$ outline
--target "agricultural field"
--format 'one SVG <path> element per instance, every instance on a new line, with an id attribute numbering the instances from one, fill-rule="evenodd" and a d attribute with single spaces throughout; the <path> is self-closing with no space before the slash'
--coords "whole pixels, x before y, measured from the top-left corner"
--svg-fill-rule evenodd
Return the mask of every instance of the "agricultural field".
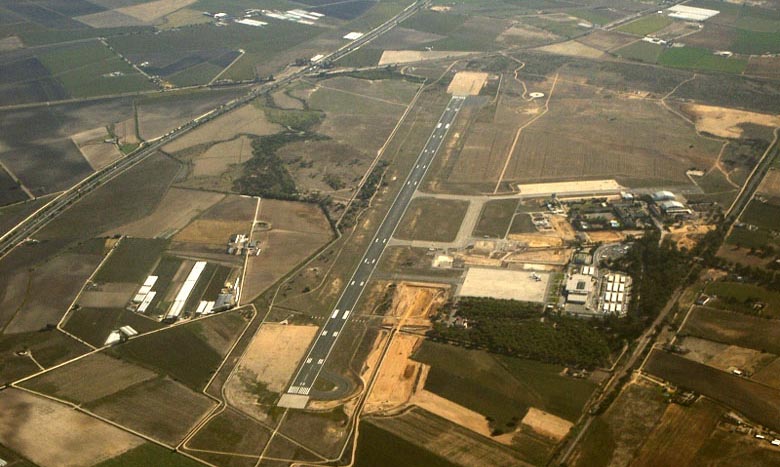
<path id="1" fill-rule="evenodd" d="M 643 41 L 638 41 L 621 48 L 614 51 L 614 54 L 620 57 L 632 60 L 648 63 L 657 63 L 659 58 L 664 50 L 663 46 Z"/>
<path id="2" fill-rule="evenodd" d="M 640 36 L 645 36 L 656 32 L 672 24 L 674 20 L 662 14 L 652 14 L 625 24 L 618 27 L 617 30 L 623 32 Z"/>
<path id="3" fill-rule="evenodd" d="M 595 418 L 586 432 L 570 460 L 570 465 L 581 467 L 597 465 L 628 465 L 651 434 L 668 409 L 668 405 L 657 386 L 641 381 L 626 385 L 617 398 L 604 413 Z"/>
<path id="4" fill-rule="evenodd" d="M 587 381 L 560 376 L 561 367 L 516 358 L 497 356 L 481 351 L 475 351 L 426 341 L 413 358 L 418 361 L 432 366 L 426 380 L 425 389 L 482 414 L 487 417 L 494 429 L 511 432 L 530 407 L 535 407 L 571 421 L 576 420 L 595 386 Z"/>
<path id="5" fill-rule="evenodd" d="M 153 379 L 137 385 L 124 388 L 120 391 L 84 405 L 91 411 L 101 416 L 142 433 L 168 445 L 173 445 L 180 441 L 184 436 L 213 406 L 214 402 L 202 395 L 169 378 L 165 377 Z"/>
<path id="6" fill-rule="evenodd" d="M 747 65 L 747 60 L 742 58 L 732 57 L 723 57 L 715 55 L 710 50 L 694 47 L 683 47 L 679 48 L 672 48 L 664 50 L 658 58 L 658 64 L 674 68 L 688 69 L 700 71 L 709 71 L 731 73 L 739 74 L 743 72 Z"/>
<path id="7" fill-rule="evenodd" d="M 752 317 L 739 313 L 711 308 L 696 307 L 690 314 L 682 332 L 694 336 L 722 343 L 731 344 L 776 354 L 780 354 L 780 346 L 776 341 L 775 337 L 780 330 L 780 322 L 771 319 Z"/>
<path id="8" fill-rule="evenodd" d="M 687 407 L 675 404 L 669 404 L 663 416 L 656 427 L 642 446 L 631 465 L 642 466 L 668 465 L 672 464 L 687 465 L 695 465 L 694 460 L 697 453 L 709 438 L 725 410 L 717 404 L 707 399 L 700 399 L 693 404 Z"/>
<path id="9" fill-rule="evenodd" d="M 719 281 L 709 284 L 706 288 L 706 293 L 713 295 L 717 298 L 711 302 L 709 306 L 760 316 L 764 318 L 780 318 L 780 292 L 775 291 L 752 284 L 737 282 Z M 760 306 L 755 307 L 756 303 Z"/>
<path id="10" fill-rule="evenodd" d="M 387 418 L 369 418 L 361 424 L 361 434 L 367 438 L 358 440 L 358 465 L 363 466 L 421 465 L 441 467 L 464 465 L 526 466 L 543 463 L 551 448 L 549 441 L 542 438 L 534 439 L 523 446 L 512 448 L 483 437 L 419 408 L 415 408 L 399 416 Z M 520 451 L 526 447 L 525 453 Z"/>
<path id="11" fill-rule="evenodd" d="M 467 201 L 438 199 L 434 198 L 418 197 L 412 201 L 395 234 L 395 238 L 407 240 L 447 242 L 455 240 L 469 204 Z"/>
<path id="12" fill-rule="evenodd" d="M 0 384 L 6 384 L 37 372 L 41 369 L 36 365 L 30 355 L 41 365 L 45 367 L 50 367 L 76 357 L 88 351 L 88 347 L 58 331 L 50 329 L 48 330 L 6 335 L 0 336 Z M 25 351 L 28 355 L 19 355 Z"/>
<path id="13" fill-rule="evenodd" d="M 57 324 L 64 315 L 86 281 L 102 259 L 101 251 L 89 251 L 74 249 L 51 258 L 29 270 L 7 271 L 2 303 L 3 310 L 0 314 L 0 320 L 5 334 L 23 333 L 37 331 Z"/>
<path id="14" fill-rule="evenodd" d="M 779 428 L 780 412 L 777 405 L 780 400 L 780 390 L 769 387 L 678 356 L 654 349 L 645 366 L 646 371 L 676 385 L 696 392 L 712 398 L 728 406 L 756 422 L 775 430 Z"/>
<path id="15" fill-rule="evenodd" d="M 79 338 L 96 347 L 102 347 L 111 331 L 118 329 L 123 326 L 130 326 L 141 334 L 158 329 L 164 325 L 155 320 L 123 308 L 94 308 L 82 307 L 69 313 L 62 325 L 65 330 Z"/>
<path id="16" fill-rule="evenodd" d="M 196 391 L 204 389 L 212 374 L 225 356 L 228 344 L 237 338 L 248 323 L 239 311 L 230 311 L 181 325 L 151 335 L 138 337 L 112 349 L 113 353 L 121 358 L 169 376 Z M 170 352 L 171 348 L 187 349 L 187 353 L 179 352 Z"/>
<path id="17" fill-rule="evenodd" d="M 53 467 L 59 465 L 87 465 L 117 456 L 142 444 L 143 439 L 74 410 L 72 408 L 18 389 L 6 389 L 0 393 L 0 442 L 39 465 L 45 467 Z M 47 438 L 47 443 L 40 443 L 41 436 Z M 78 445 L 80 449 L 72 449 L 73 445 Z"/>

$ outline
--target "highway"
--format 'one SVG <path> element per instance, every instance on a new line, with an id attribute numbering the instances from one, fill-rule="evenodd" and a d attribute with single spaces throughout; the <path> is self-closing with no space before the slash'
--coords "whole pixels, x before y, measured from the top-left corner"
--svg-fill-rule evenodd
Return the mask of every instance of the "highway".
<path id="1" fill-rule="evenodd" d="M 271 92 L 293 81 L 310 74 L 319 72 L 323 65 L 330 63 L 359 48 L 390 30 L 428 4 L 431 0 L 417 0 L 394 17 L 355 40 L 327 55 L 315 63 L 276 81 L 257 87 L 245 95 L 211 110 L 155 140 L 144 143 L 142 147 L 88 177 L 64 192 L 48 203 L 0 237 L 0 259 L 9 253 L 16 247 L 87 194 L 154 154 L 159 148 L 190 131 L 214 119 L 250 102 L 258 96 Z"/>
<path id="2" fill-rule="evenodd" d="M 439 120 L 384 218 L 338 300 L 309 350 L 290 386 L 286 393 L 307 396 L 308 395 L 336 343 L 339 336 L 350 317 L 354 314 L 355 308 L 369 281 L 388 243 L 402 218 L 418 186 L 422 181 L 431 163 L 442 144 L 451 125 L 456 118 L 466 98 L 455 96 L 451 100 Z"/>

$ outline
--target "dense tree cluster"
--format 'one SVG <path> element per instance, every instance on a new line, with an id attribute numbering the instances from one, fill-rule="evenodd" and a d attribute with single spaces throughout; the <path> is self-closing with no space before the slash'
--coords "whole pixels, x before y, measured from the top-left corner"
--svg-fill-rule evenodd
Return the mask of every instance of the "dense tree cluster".
<path id="1" fill-rule="evenodd" d="M 297 137 L 293 134 L 285 133 L 255 138 L 252 142 L 252 149 L 253 157 L 245 164 L 243 176 L 234 181 L 234 188 L 241 193 L 279 199 L 297 199 L 297 192 L 295 182 L 284 164 L 276 154 L 277 150 Z"/>
<path id="2" fill-rule="evenodd" d="M 489 350 L 498 353 L 529 358 L 545 362 L 571 365 L 590 368 L 606 364 L 609 356 L 609 347 L 604 336 L 587 321 L 553 313 L 544 314 L 539 305 L 511 300 L 502 300 L 486 298 L 463 298 L 455 305 L 457 315 L 469 321 L 468 327 L 450 326 L 445 322 L 437 322 L 429 333 L 432 338 Z"/>

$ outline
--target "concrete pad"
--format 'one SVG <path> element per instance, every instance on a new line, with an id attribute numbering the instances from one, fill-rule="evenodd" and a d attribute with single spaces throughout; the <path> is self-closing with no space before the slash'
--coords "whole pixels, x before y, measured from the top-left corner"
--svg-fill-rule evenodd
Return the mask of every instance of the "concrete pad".
<path id="1" fill-rule="evenodd" d="M 624 189 L 615 179 L 607 179 L 605 180 L 588 180 L 582 181 L 560 182 L 525 184 L 518 185 L 519 193 L 527 196 L 532 195 L 549 195 L 554 193 L 561 197 L 572 195 L 611 193 L 617 193 Z"/>
<path id="2" fill-rule="evenodd" d="M 486 268 L 473 267 L 468 269 L 464 283 L 458 292 L 458 296 L 485 297 L 503 299 L 512 299 L 522 301 L 544 303 L 550 277 L 548 273 Z M 534 274 L 539 280 L 534 279 Z"/>
<path id="3" fill-rule="evenodd" d="M 290 394 L 286 393 L 281 396 L 277 406 L 287 408 L 300 409 L 304 409 L 309 400 L 309 396 L 294 394 Z"/>

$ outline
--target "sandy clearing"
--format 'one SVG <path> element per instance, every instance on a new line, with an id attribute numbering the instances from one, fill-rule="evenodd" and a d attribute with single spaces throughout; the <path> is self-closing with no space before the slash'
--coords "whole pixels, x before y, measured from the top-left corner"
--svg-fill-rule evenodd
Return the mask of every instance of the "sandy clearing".
<path id="1" fill-rule="evenodd" d="M 521 421 L 521 424 L 528 426 L 538 433 L 559 440 L 564 438 L 574 424 L 561 418 L 538 409 L 531 407 Z"/>
<path id="2" fill-rule="evenodd" d="M 401 334 L 396 334 L 383 360 L 380 372 L 368 397 L 364 411 L 370 413 L 384 411 L 399 407 L 408 402 L 411 398 L 420 375 L 423 364 L 411 360 L 411 356 L 422 341 L 423 337 Z"/>
<path id="3" fill-rule="evenodd" d="M 699 104 L 688 104 L 683 106 L 683 110 L 689 115 L 693 115 L 695 123 L 696 129 L 701 132 L 706 132 L 718 136 L 728 138 L 741 138 L 743 131 L 738 125 L 748 123 L 771 127 L 780 127 L 780 115 L 765 114 L 721 107 L 701 105 Z"/>
<path id="4" fill-rule="evenodd" d="M 403 50 L 385 50 L 382 55 L 378 63 L 379 66 L 388 64 L 407 63 L 448 58 L 453 58 L 467 55 L 474 52 L 460 51 L 425 51 Z"/>
<path id="5" fill-rule="evenodd" d="M 423 390 L 414 395 L 411 402 L 415 405 L 444 418 L 463 427 L 489 438 L 491 437 L 491 431 L 487 419 L 482 415 L 465 407 L 451 401 L 426 390 Z"/>
<path id="6" fill-rule="evenodd" d="M 94 354 L 61 368 L 24 383 L 24 386 L 40 392 L 45 392 L 67 400 L 79 403 L 87 403 L 115 393 L 128 387 L 151 379 L 157 376 L 154 372 L 133 364 L 101 354 Z"/>
<path id="7" fill-rule="evenodd" d="M 519 39 L 528 40 L 553 40 L 559 37 L 547 31 L 526 26 L 520 25 L 516 25 L 507 29 L 500 34 L 496 40 L 498 42 L 506 42 Z"/>
<path id="8" fill-rule="evenodd" d="M 192 174 L 194 177 L 217 176 L 228 170 L 232 164 L 239 164 L 247 160 L 252 157 L 252 149 L 250 137 L 243 136 L 233 140 L 216 144 L 212 146 L 206 151 L 194 159 L 194 165 Z"/>
<path id="9" fill-rule="evenodd" d="M 283 391 L 318 330 L 318 326 L 310 326 L 284 325 L 268 323 L 263 325 L 250 344 L 239 366 L 239 371 L 248 371 L 255 375 L 257 380 L 267 384 L 268 390 L 276 392 Z"/>
<path id="10" fill-rule="evenodd" d="M 260 136 L 273 134 L 283 130 L 280 126 L 269 122 L 266 118 L 264 111 L 253 105 L 246 105 L 208 123 L 165 146 L 162 150 L 172 153 L 201 144 L 229 140 L 239 134 L 250 134 Z"/>
<path id="11" fill-rule="evenodd" d="M 151 23 L 175 11 L 188 6 L 196 2 L 196 0 L 158 0 L 154 1 L 117 9 L 116 11 L 147 23 Z"/>
<path id="12" fill-rule="evenodd" d="M 562 42 L 564 43 L 553 44 L 535 49 L 537 50 L 560 55 L 576 57 L 593 58 L 599 58 L 604 55 L 603 51 L 575 41 Z"/>
<path id="13" fill-rule="evenodd" d="M 0 442 L 21 454 L 42 467 L 90 466 L 107 459 L 115 457 L 143 443 L 142 439 L 76 411 L 64 405 L 14 389 L 8 389 L 0 393 Z"/>
<path id="14" fill-rule="evenodd" d="M 5 52 L 15 50 L 24 47 L 24 44 L 18 36 L 8 36 L 0 40 L 0 52 Z"/>
<path id="15" fill-rule="evenodd" d="M 128 236 L 152 238 L 157 237 L 167 237 L 185 227 L 194 218 L 226 197 L 222 194 L 176 188 L 171 188 L 165 195 L 153 213 L 144 218 L 105 233 L 104 235 L 109 236 L 120 233 Z"/>
<path id="16" fill-rule="evenodd" d="M 768 196 L 780 196 L 780 170 L 773 168 L 767 173 L 758 190 L 760 194 L 761 193 Z"/>
<path id="17" fill-rule="evenodd" d="M 100 12 L 76 17 L 74 19 L 93 28 L 108 28 L 121 27 L 142 26 L 146 23 L 143 21 L 115 10 L 109 10 Z"/>
<path id="18" fill-rule="evenodd" d="M 481 72 L 472 72 L 460 71 L 454 76 L 448 87 L 447 92 L 456 95 L 478 95 L 488 78 L 488 74 Z"/>

